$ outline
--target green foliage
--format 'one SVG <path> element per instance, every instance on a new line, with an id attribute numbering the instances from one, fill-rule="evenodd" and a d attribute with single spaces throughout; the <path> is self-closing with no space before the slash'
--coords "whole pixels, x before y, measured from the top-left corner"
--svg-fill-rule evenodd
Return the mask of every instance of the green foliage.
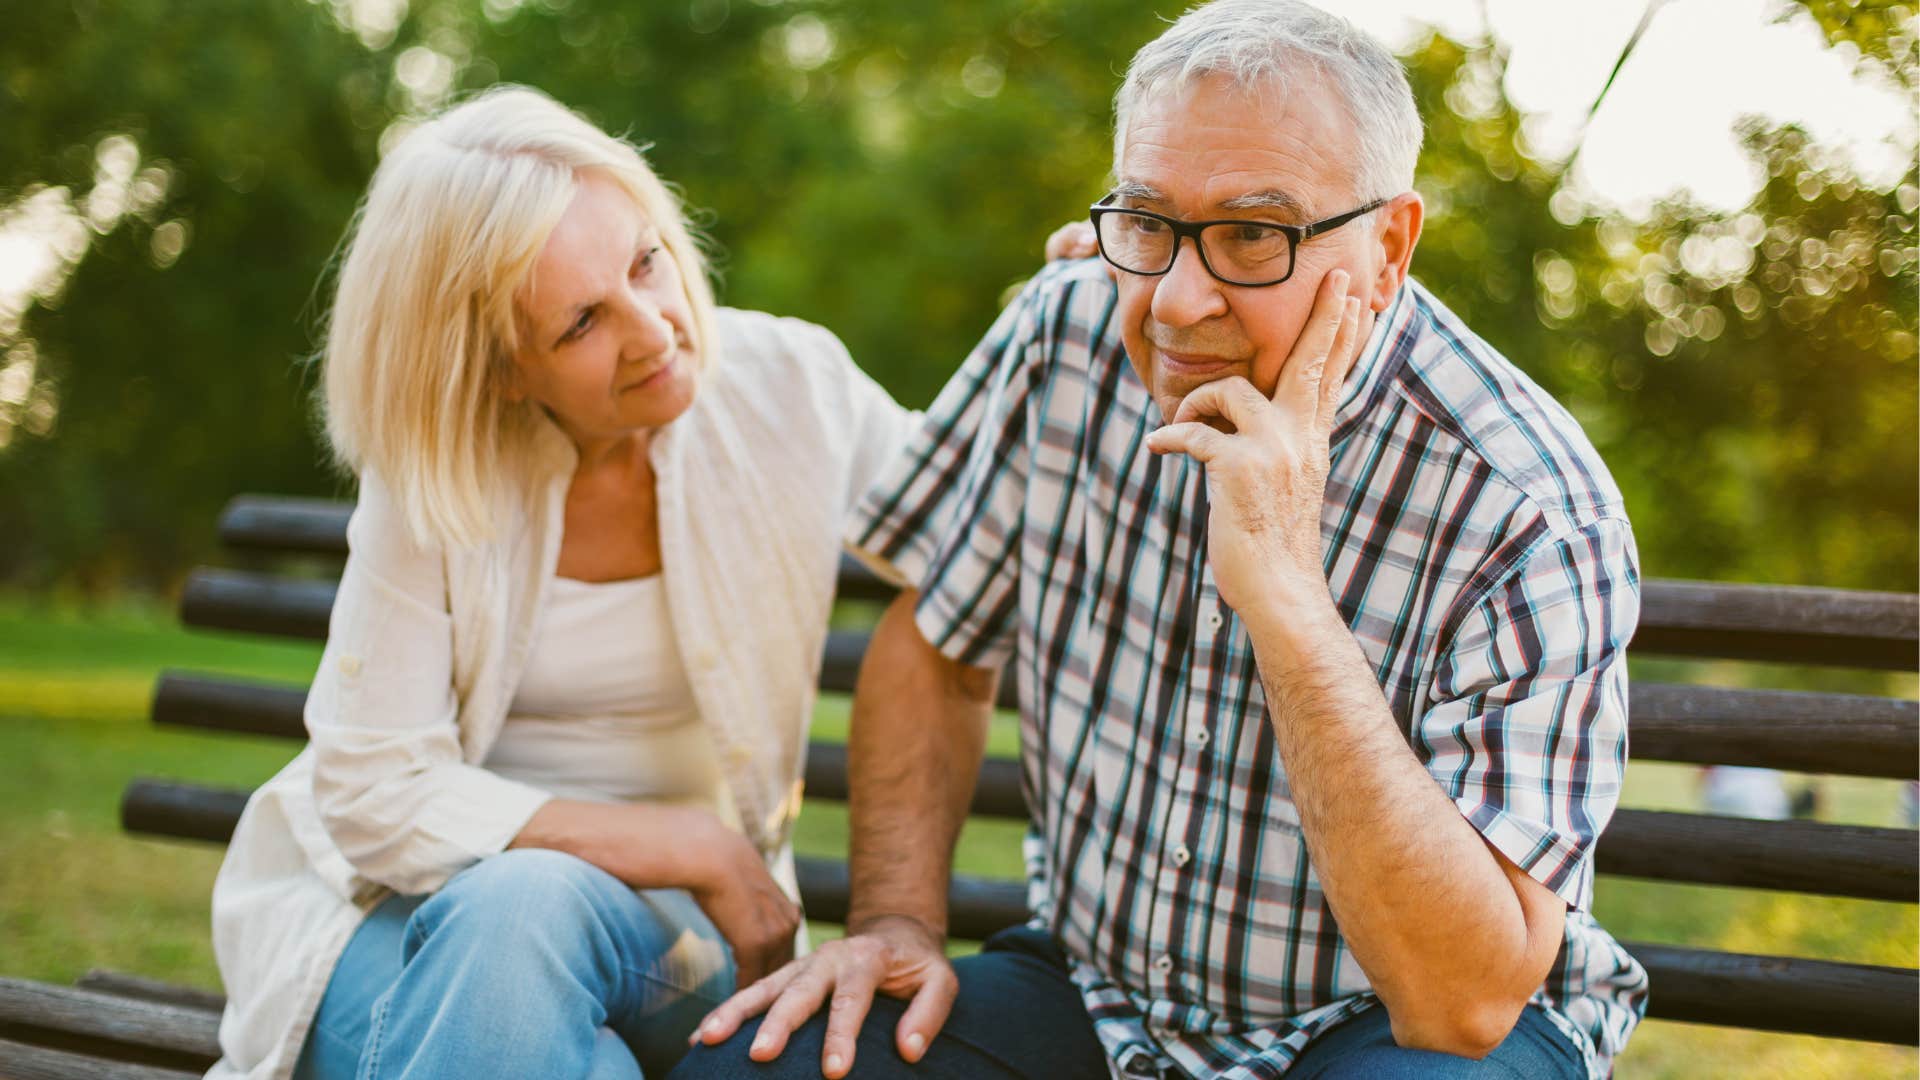
<path id="1" fill-rule="evenodd" d="M 1499 91 L 1505 73 L 1501 54 L 1434 38 L 1406 58 L 1430 129 L 1417 180 L 1430 212 L 1414 265 L 1419 276 L 1474 327 L 1572 410 L 1603 453 L 1625 493 L 1649 574 L 1914 590 L 1920 459 L 1916 457 L 1916 291 L 1915 214 L 1920 181 L 1911 171 L 1891 192 L 1866 188 L 1800 131 L 1746 124 L 1746 144 L 1768 179 L 1747 209 L 1728 215 L 1670 201 L 1641 223 L 1587 209 L 1562 183 L 1558 165 L 1530 158 L 1521 117 Z"/>
<path id="2" fill-rule="evenodd" d="M 91 590 L 168 583 L 211 548 L 214 511 L 238 490 L 337 493 L 305 407 L 323 269 L 393 124 L 459 93 L 503 80 L 531 83 L 645 143 L 661 173 L 682 185 L 718 251 L 725 301 L 821 321 L 903 402 L 927 402 L 1037 258 L 1041 238 L 1100 194 L 1110 158 L 1109 101 L 1127 57 L 1185 4 L 1155 10 L 1119 0 L 997 0 L 933 7 L 866 0 L 696 0 L 651 6 L 586 0 L 209 0 L 191 5 L 87 0 L 70 4 L 8 4 L 0 49 L 0 211 L 46 199 L 94 218 L 68 246 L 72 279 L 25 316 L 42 406 L 7 402 L 8 312 L 0 313 L 0 581 L 71 582 Z M 1614 468 L 1633 509 L 1648 573 L 1914 589 L 1916 580 L 1914 176 L 1891 192 L 1864 188 L 1797 133 L 1753 129 L 1748 142 L 1770 179 L 1750 209 L 1729 216 L 1674 203 L 1637 222 L 1580 205 L 1558 162 L 1539 160 L 1505 91 L 1502 53 L 1431 37 L 1406 57 L 1430 132 L 1418 179 L 1431 211 L 1415 268 L 1423 281 L 1576 412 Z M 1911 71 L 1912 13 L 1882 0 L 1806 0 L 1836 48 L 1859 53 L 1863 76 Z M 43 407 L 38 425 L 8 415 Z"/>

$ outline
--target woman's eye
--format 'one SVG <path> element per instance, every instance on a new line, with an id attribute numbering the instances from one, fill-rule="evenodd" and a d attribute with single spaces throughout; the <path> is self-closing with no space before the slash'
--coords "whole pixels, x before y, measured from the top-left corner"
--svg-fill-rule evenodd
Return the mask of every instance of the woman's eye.
<path id="1" fill-rule="evenodd" d="M 591 326 L 594 313 L 592 307 L 582 311 L 560 338 L 560 343 L 564 344 L 577 339 L 585 333 Z"/>
<path id="2" fill-rule="evenodd" d="M 656 256 L 660 249 L 658 245 L 646 249 L 638 255 L 634 263 L 633 276 L 637 278 L 644 277 L 652 270 Z"/>

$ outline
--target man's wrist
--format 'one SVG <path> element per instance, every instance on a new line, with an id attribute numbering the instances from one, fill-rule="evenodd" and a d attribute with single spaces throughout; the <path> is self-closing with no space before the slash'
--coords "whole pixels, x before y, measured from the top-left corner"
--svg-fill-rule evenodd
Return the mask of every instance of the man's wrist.
<path id="1" fill-rule="evenodd" d="M 907 931 L 923 937 L 936 946 L 945 944 L 946 936 L 943 922 L 937 924 L 923 917 L 895 912 L 867 914 L 850 914 L 846 924 L 848 935 L 885 933 L 891 928 Z"/>
<path id="2" fill-rule="evenodd" d="M 1266 641 L 1290 653 L 1324 639 L 1328 633 L 1347 633 L 1348 629 L 1333 601 L 1326 579 L 1315 573 L 1275 573 L 1258 589 L 1252 590 L 1245 608 L 1236 607 L 1235 612 L 1256 642 Z"/>

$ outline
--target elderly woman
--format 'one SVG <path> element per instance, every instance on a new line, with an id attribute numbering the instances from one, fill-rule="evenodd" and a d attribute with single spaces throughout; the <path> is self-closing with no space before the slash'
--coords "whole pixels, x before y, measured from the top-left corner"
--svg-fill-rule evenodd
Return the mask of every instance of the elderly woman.
<path id="1" fill-rule="evenodd" d="M 418 126 L 381 163 L 346 246 L 326 339 L 324 389 L 327 437 L 360 486 L 328 642 L 306 705 L 311 746 L 251 799 L 214 888 L 214 941 L 229 997 L 214 1076 L 636 1076 L 665 1070 L 704 1011 L 792 954 L 801 927 L 788 838 L 848 504 L 903 442 L 907 417 L 824 330 L 798 321 L 717 308 L 678 204 L 634 149 L 531 90 L 491 91 Z"/>

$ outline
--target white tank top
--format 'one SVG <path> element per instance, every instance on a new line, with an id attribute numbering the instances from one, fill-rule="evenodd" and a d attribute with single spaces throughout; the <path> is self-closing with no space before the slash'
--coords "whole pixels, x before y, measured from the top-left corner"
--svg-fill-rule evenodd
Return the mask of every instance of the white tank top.
<path id="1" fill-rule="evenodd" d="M 706 807 L 736 829 L 738 825 L 709 732 L 701 719 L 673 635 L 661 575 L 599 584 L 555 577 L 510 713 L 484 765 L 493 771 L 568 798 L 596 801 L 651 801 Z"/>

